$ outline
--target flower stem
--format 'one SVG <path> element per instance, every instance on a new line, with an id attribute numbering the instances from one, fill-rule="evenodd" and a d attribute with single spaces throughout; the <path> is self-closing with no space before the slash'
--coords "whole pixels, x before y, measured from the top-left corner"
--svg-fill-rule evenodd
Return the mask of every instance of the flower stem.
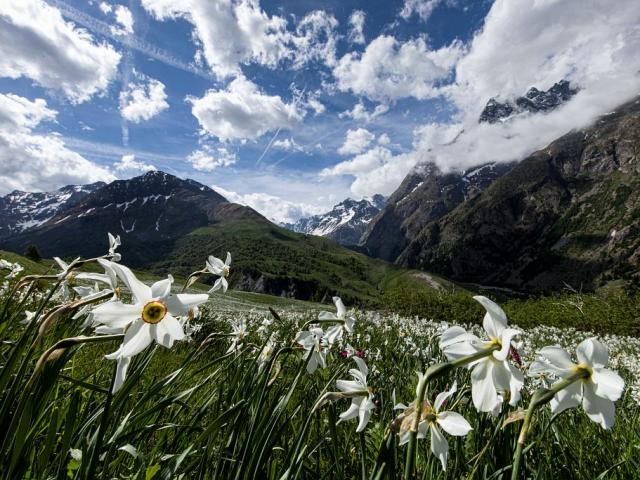
<path id="1" fill-rule="evenodd" d="M 533 415 L 536 409 L 551 401 L 556 394 L 570 385 L 581 379 L 586 378 L 590 373 L 586 370 L 580 369 L 573 374 L 556 383 L 549 389 L 543 388 L 539 389 L 533 394 L 525 415 L 521 428 L 516 449 L 513 460 L 512 467 L 512 475 L 511 480 L 517 480 L 519 477 L 519 473 L 523 451 L 532 422 Z"/>

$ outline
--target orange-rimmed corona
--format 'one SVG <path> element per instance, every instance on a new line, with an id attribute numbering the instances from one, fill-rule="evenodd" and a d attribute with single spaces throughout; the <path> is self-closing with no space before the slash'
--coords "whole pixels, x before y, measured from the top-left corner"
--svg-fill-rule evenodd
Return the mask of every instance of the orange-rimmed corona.
<path id="1" fill-rule="evenodd" d="M 143 308 L 142 315 L 142 319 L 147 323 L 152 324 L 156 324 L 163 320 L 167 312 L 167 308 L 165 304 L 158 300 L 154 300 L 145 304 Z"/>

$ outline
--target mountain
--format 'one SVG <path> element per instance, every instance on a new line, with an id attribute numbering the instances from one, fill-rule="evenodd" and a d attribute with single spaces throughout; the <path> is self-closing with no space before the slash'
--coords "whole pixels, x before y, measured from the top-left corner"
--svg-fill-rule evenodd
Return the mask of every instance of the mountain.
<path id="1" fill-rule="evenodd" d="M 343 245 L 354 245 L 358 244 L 369 223 L 385 204 L 385 198 L 381 195 L 377 194 L 369 199 L 355 200 L 349 198 L 334 206 L 332 210 L 323 214 L 300 219 L 296 223 L 283 225 L 287 228 L 299 233 L 326 237 L 334 240 Z"/>
<path id="2" fill-rule="evenodd" d="M 498 102 L 495 98 L 491 98 L 481 113 L 478 122 L 495 123 L 499 121 L 504 121 L 515 114 L 545 112 L 553 110 L 573 97 L 579 90 L 571 87 L 569 81 L 563 80 L 553 85 L 548 91 L 541 91 L 534 87 L 530 88 L 524 96 L 516 98 L 514 102 Z"/>
<path id="3" fill-rule="evenodd" d="M 59 205 L 51 218 L 39 217 L 43 222 L 21 231 L 14 231 L 0 240 L 0 248 L 23 254 L 28 245 L 35 244 L 43 256 L 90 257 L 105 254 L 107 247 L 107 232 L 120 235 L 123 243 L 119 250 L 124 264 L 161 275 L 172 273 L 182 276 L 203 268 L 205 259 L 211 254 L 222 257 L 229 251 L 233 257 L 230 281 L 234 287 L 246 290 L 311 300 L 325 300 L 336 294 L 351 302 L 375 302 L 387 277 L 404 274 L 401 269 L 347 249 L 329 239 L 296 233 L 275 225 L 250 208 L 229 202 L 211 188 L 191 180 L 184 180 L 162 172 L 155 171 L 127 180 L 118 180 L 106 185 L 98 185 L 82 197 Z M 23 202 L 24 214 L 35 214 L 36 203 L 31 206 Z M 14 210 L 0 211 L 5 217 Z"/>
<path id="4" fill-rule="evenodd" d="M 52 192 L 25 192 L 16 190 L 3 197 L 0 197 L 0 239 L 16 234 L 43 224 L 53 217 L 60 211 L 78 202 L 94 191 L 104 186 L 103 181 L 87 185 L 70 185 Z"/>
<path id="5" fill-rule="evenodd" d="M 361 245 L 369 255 L 394 262 L 411 241 L 429 222 L 439 219 L 464 202 L 474 197 L 494 181 L 512 168 L 513 164 L 488 164 L 462 172 L 454 171 L 443 173 L 434 163 L 427 163 L 418 166 L 406 177 L 398 188 L 389 198 L 384 208 L 370 223 L 361 240 Z"/>
<path id="6" fill-rule="evenodd" d="M 591 127 L 568 133 L 522 161 L 476 196 L 460 204 L 447 214 L 427 223 L 413 238 L 396 260 L 399 264 L 434 271 L 455 279 L 522 289 L 551 290 L 570 284 L 577 288 L 592 289 L 616 279 L 624 279 L 638 285 L 640 261 L 640 97 L 597 120 Z"/>

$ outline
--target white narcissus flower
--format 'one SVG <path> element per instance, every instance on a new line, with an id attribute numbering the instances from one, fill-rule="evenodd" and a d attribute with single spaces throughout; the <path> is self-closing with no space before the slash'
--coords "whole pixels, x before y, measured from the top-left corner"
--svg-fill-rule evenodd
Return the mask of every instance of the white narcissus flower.
<path id="1" fill-rule="evenodd" d="M 466 436 L 473 428 L 463 416 L 455 412 L 442 410 L 446 402 L 457 390 L 457 386 L 455 382 L 449 391 L 439 393 L 436 397 L 434 405 L 424 402 L 420 413 L 421 417 L 417 434 L 418 439 L 426 438 L 427 432 L 430 431 L 431 449 L 432 453 L 440 460 L 443 470 L 446 470 L 449 446 L 447 441 L 440 429 L 453 436 Z M 413 405 L 409 407 L 400 404 L 394 408 L 404 408 L 405 412 L 398 418 L 402 422 L 400 428 L 400 445 L 407 443 L 410 437 L 410 427 L 414 419 L 415 411 Z"/>
<path id="2" fill-rule="evenodd" d="M 355 318 L 351 317 L 346 317 L 346 309 L 342 301 L 339 297 L 335 296 L 332 299 L 336 308 L 336 313 L 324 311 L 320 312 L 318 319 L 322 321 L 336 321 L 340 323 L 327 329 L 325 336 L 327 342 L 331 345 L 333 344 L 341 338 L 344 330 L 345 330 L 349 333 L 353 333 L 353 327 L 355 323 Z"/>
<path id="3" fill-rule="evenodd" d="M 58 280 L 62 280 L 60 287 L 61 289 L 61 294 L 64 301 L 68 301 L 71 297 L 70 283 L 71 285 L 74 281 L 74 277 L 70 274 L 71 268 L 74 264 L 80 260 L 80 257 L 78 257 L 69 264 L 67 263 L 59 257 L 53 257 L 54 261 L 57 263 L 61 270 L 61 271 L 58 275 Z"/>
<path id="4" fill-rule="evenodd" d="M 327 346 L 324 340 L 324 333 L 320 327 L 312 327 L 307 331 L 303 331 L 298 333 L 295 339 L 295 342 L 302 346 L 311 356 L 307 364 L 307 372 L 312 375 L 318 367 L 322 368 L 326 368 L 326 358 Z"/>
<path id="5" fill-rule="evenodd" d="M 569 408 L 573 408 L 582 404 L 584 410 L 588 417 L 605 429 L 611 428 L 615 421 L 615 402 L 620 398 L 624 389 L 624 381 L 617 373 L 605 367 L 608 362 L 608 352 L 606 347 L 594 337 L 581 342 L 576 349 L 577 364 L 573 363 L 567 351 L 558 346 L 551 346 L 541 349 L 538 353 L 541 360 L 531 365 L 538 369 L 545 369 L 550 373 L 562 378 L 566 378 L 582 371 L 586 376 L 576 381 L 558 392 L 550 402 L 552 413 L 557 414 Z"/>
<path id="6" fill-rule="evenodd" d="M 239 345 L 243 342 L 247 334 L 246 325 L 244 319 L 241 319 L 237 321 L 231 321 L 230 325 L 232 329 L 232 341 L 230 346 L 226 353 L 230 353 L 238 349 Z"/>
<path id="7" fill-rule="evenodd" d="M 374 396 L 370 391 L 367 382 L 368 369 L 365 363 L 361 358 L 353 357 L 359 369 L 350 369 L 349 372 L 354 380 L 337 380 L 336 385 L 339 390 L 349 395 L 352 400 L 349 409 L 339 415 L 340 421 L 345 421 L 357 417 L 359 422 L 355 432 L 363 431 L 370 419 L 371 411 L 376 408 L 373 400 Z"/>
<path id="8" fill-rule="evenodd" d="M 127 304 L 117 301 L 110 301 L 99 305 L 92 310 L 93 320 L 111 333 L 124 330 L 125 337 L 118 350 L 106 356 L 107 359 L 118 359 L 118 375 L 124 380 L 128 363 L 122 359 L 134 356 L 142 351 L 154 341 L 163 346 L 170 348 L 176 340 L 182 340 L 185 336 L 183 329 L 177 317 L 187 316 L 194 307 L 208 300 L 208 294 L 171 294 L 172 277 L 156 282 L 150 287 L 139 281 L 128 268 L 109 261 L 109 265 L 131 292 L 133 303 Z"/>
<path id="9" fill-rule="evenodd" d="M 109 245 L 109 255 L 112 261 L 117 262 L 121 261 L 121 255 L 118 253 L 116 253 L 116 249 L 121 245 L 120 235 L 114 237 L 111 233 L 108 233 Z"/>
<path id="10" fill-rule="evenodd" d="M 504 398 L 504 393 L 509 391 L 510 405 L 515 406 L 520 398 L 520 392 L 524 383 L 524 377 L 521 371 L 508 361 L 512 345 L 512 339 L 522 332 L 507 327 L 507 317 L 502 308 L 487 298 L 482 296 L 472 297 L 485 308 L 486 312 L 483 322 L 483 327 L 488 336 L 488 340 L 482 340 L 458 326 L 451 327 L 441 334 L 440 347 L 450 361 L 457 360 L 483 351 L 489 348 L 496 349 L 490 354 L 467 365 L 471 369 L 472 397 L 474 405 L 478 411 L 496 414 Z"/>
<path id="11" fill-rule="evenodd" d="M 230 273 L 231 253 L 227 252 L 226 260 L 223 262 L 218 258 L 211 256 L 209 256 L 206 262 L 206 268 L 211 274 L 220 276 L 215 282 L 213 286 L 209 291 L 209 294 L 222 288 L 225 293 L 228 288 L 227 276 L 228 277 Z"/>

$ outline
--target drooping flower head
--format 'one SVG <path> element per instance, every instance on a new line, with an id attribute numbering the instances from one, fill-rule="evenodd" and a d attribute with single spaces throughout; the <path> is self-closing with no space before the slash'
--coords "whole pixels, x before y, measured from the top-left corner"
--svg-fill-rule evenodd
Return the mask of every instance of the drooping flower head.
<path id="1" fill-rule="evenodd" d="M 361 358 L 353 357 L 357 365 L 358 369 L 350 369 L 349 372 L 354 380 L 338 380 L 336 383 L 338 389 L 349 396 L 353 400 L 349 409 L 339 415 L 340 420 L 345 421 L 354 418 L 358 418 L 359 422 L 355 432 L 359 432 L 363 431 L 369 421 L 371 415 L 371 411 L 375 409 L 374 396 L 367 384 L 368 369 L 365 363 Z"/>
<path id="2" fill-rule="evenodd" d="M 310 356 L 307 366 L 307 372 L 312 375 L 318 367 L 322 368 L 326 368 L 326 364 L 327 344 L 324 338 L 324 333 L 322 329 L 318 327 L 313 327 L 306 331 L 298 332 L 295 342 L 302 346 L 307 351 Z"/>
<path id="3" fill-rule="evenodd" d="M 576 353 L 578 363 L 573 362 L 568 352 L 559 346 L 549 346 L 542 349 L 538 352 L 539 360 L 531 364 L 534 371 L 545 371 L 552 375 L 563 379 L 572 376 L 577 373 L 582 374 L 581 378 L 558 392 L 550 402 L 551 409 L 554 414 L 582 405 L 585 412 L 589 418 L 605 429 L 611 428 L 615 421 L 615 402 L 620 398 L 624 389 L 624 381 L 617 373 L 607 368 L 608 358 L 608 352 L 605 346 L 594 337 L 583 341 L 577 346 Z"/>
<path id="4" fill-rule="evenodd" d="M 450 390 L 438 394 L 433 405 L 426 401 L 422 403 L 420 411 L 420 420 L 417 433 L 417 439 L 426 438 L 428 430 L 430 432 L 431 448 L 433 454 L 440 460 L 443 470 L 446 470 L 449 446 L 447 441 L 440 429 L 453 436 L 463 436 L 473 429 L 463 416 L 455 412 L 442 410 L 449 398 L 458 390 L 455 382 Z M 408 406 L 400 403 L 393 408 L 403 410 L 394 422 L 394 428 L 400 436 L 400 446 L 409 441 L 416 413 L 415 401 Z"/>
<path id="5" fill-rule="evenodd" d="M 473 297 L 487 310 L 483 320 L 483 327 L 489 339 L 482 340 L 458 326 L 451 327 L 441 334 L 440 347 L 449 360 L 457 360 L 491 349 L 491 353 L 478 360 L 469 363 L 467 367 L 471 368 L 472 398 L 477 411 L 496 413 L 508 392 L 510 405 L 515 406 L 520 398 L 520 391 L 524 383 L 523 373 L 515 366 L 509 362 L 509 357 L 512 350 L 512 339 L 521 333 L 519 330 L 508 328 L 506 315 L 502 308 L 484 296 Z"/>
<path id="6" fill-rule="evenodd" d="M 212 274 L 220 277 L 215 282 L 213 286 L 209 291 L 209 294 L 222 288 L 223 292 L 226 292 L 228 288 L 228 283 L 227 278 L 229 277 L 230 273 L 231 254 L 227 252 L 226 260 L 223 263 L 220 259 L 213 256 L 209 256 L 206 262 L 206 270 Z"/>

